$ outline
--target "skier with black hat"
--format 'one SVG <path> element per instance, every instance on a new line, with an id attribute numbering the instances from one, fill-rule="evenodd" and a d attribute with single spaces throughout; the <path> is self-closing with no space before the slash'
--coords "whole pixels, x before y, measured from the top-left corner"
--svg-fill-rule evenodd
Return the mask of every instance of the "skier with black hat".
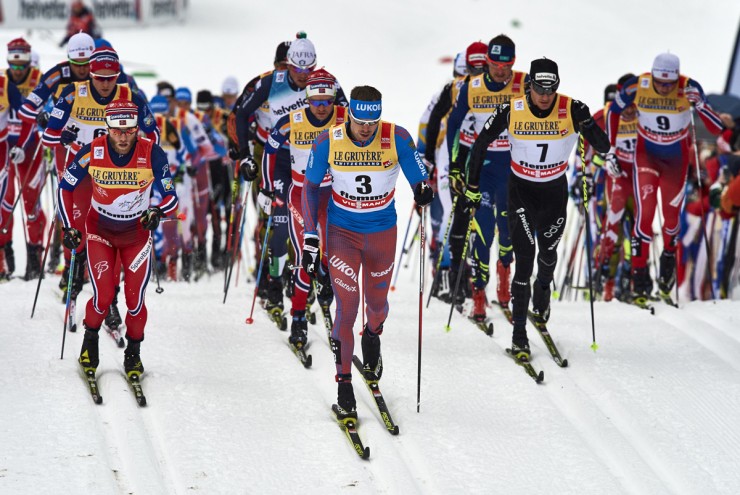
<path id="1" fill-rule="evenodd" d="M 543 323 L 549 319 L 550 288 L 557 260 L 557 246 L 565 229 L 568 197 L 568 186 L 565 174 L 569 157 L 581 132 L 597 152 L 605 153 L 609 151 L 609 138 L 595 123 L 586 104 L 557 92 L 560 81 L 557 63 L 542 57 L 533 61 L 530 68 L 530 87 L 526 95 L 512 100 L 496 109 L 484 126 L 472 148 L 467 189 L 476 193 L 488 145 L 507 129 L 511 153 L 511 173 L 508 183 L 508 205 L 510 230 L 516 262 L 516 267 L 511 289 L 513 321 L 512 354 L 519 360 L 528 360 L 530 351 L 526 330 L 527 312 L 531 296 L 533 305 L 532 318 Z M 537 278 L 532 289 L 530 282 L 535 260 L 535 241 L 539 249 Z M 466 194 L 465 198 L 473 207 L 477 207 L 474 194 Z"/>

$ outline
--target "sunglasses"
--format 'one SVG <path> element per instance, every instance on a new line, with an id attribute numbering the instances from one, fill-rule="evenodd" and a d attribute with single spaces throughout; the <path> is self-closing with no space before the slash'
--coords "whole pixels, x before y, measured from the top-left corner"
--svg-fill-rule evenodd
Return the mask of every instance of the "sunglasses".
<path id="1" fill-rule="evenodd" d="M 289 65 L 290 68 L 297 73 L 302 74 L 307 74 L 313 71 L 315 66 L 313 66 L 306 68 L 302 68 L 297 66 L 291 65 Z"/>
<path id="2" fill-rule="evenodd" d="M 363 127 L 366 126 L 374 126 L 379 124 L 380 120 L 380 118 L 379 118 L 375 120 L 367 120 L 357 119 L 356 117 L 352 116 L 351 115 L 352 121 L 353 121 L 358 125 Z"/>
<path id="3" fill-rule="evenodd" d="M 487 59 L 487 63 L 491 66 L 492 66 L 498 69 L 502 69 L 511 68 L 514 64 L 514 62 L 502 62 L 492 61 L 491 59 Z"/>
<path id="4" fill-rule="evenodd" d="M 80 66 L 88 66 L 89 64 L 89 60 L 79 61 L 78 60 L 68 59 L 69 63 L 73 65 Z"/>
<path id="5" fill-rule="evenodd" d="M 555 93 L 557 89 L 556 87 L 544 87 L 532 81 L 531 83 L 531 87 L 533 91 L 539 95 L 549 95 Z"/>
<path id="6" fill-rule="evenodd" d="M 109 126 L 109 132 L 111 135 L 121 137 L 119 136 L 125 135 L 129 136 L 134 134 L 139 131 L 138 130 L 138 126 L 134 127 L 128 128 L 110 128 Z"/>
<path id="7" fill-rule="evenodd" d="M 311 106 L 318 107 L 328 107 L 332 105 L 333 105 L 335 100 L 333 98 L 328 100 L 324 99 L 309 99 L 308 101 Z"/>
<path id="8" fill-rule="evenodd" d="M 114 81 L 119 77 L 120 73 L 120 72 L 109 75 L 102 75 L 90 72 L 90 77 L 95 80 L 100 81 L 107 82 Z"/>
<path id="9" fill-rule="evenodd" d="M 14 64 L 9 64 L 9 68 L 12 70 L 16 70 L 19 71 L 27 69 L 29 66 L 29 64 L 24 64 L 20 65 Z"/>
<path id="10" fill-rule="evenodd" d="M 653 79 L 655 85 L 658 86 L 666 88 L 674 86 L 679 81 L 661 81 L 657 80 Z"/>

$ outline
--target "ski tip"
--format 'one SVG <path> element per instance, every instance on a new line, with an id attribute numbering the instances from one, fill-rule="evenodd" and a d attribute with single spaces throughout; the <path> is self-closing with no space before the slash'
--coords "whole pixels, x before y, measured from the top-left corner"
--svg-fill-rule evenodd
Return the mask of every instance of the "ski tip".
<path id="1" fill-rule="evenodd" d="M 143 396 L 138 399 L 137 400 L 139 406 L 141 407 L 145 407 L 147 406 L 147 402 L 146 397 Z"/>
<path id="2" fill-rule="evenodd" d="M 308 355 L 305 361 L 304 366 L 306 368 L 310 368 L 312 365 L 312 355 Z"/>
<path id="3" fill-rule="evenodd" d="M 370 449 L 369 447 L 365 447 L 361 455 L 361 458 L 364 460 L 368 460 L 370 456 Z"/>
<path id="4" fill-rule="evenodd" d="M 399 428 L 396 424 L 393 428 L 394 429 L 389 430 L 390 433 L 395 436 L 399 434 Z"/>
<path id="5" fill-rule="evenodd" d="M 536 383 L 538 384 L 542 384 L 544 380 L 544 371 L 540 371 L 538 375 L 537 374 Z"/>
<path id="6" fill-rule="evenodd" d="M 102 404 L 103 400 L 102 396 L 99 395 L 94 398 L 94 403 L 98 405 Z"/>
<path id="7" fill-rule="evenodd" d="M 568 367 L 569 364 L 567 359 L 564 359 L 560 365 L 560 367 L 564 368 Z"/>

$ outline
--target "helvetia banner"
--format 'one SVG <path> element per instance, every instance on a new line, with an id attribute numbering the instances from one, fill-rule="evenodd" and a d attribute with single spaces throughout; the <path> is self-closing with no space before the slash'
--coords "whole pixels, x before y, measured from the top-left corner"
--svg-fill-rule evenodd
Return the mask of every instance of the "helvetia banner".
<path id="1" fill-rule="evenodd" d="M 145 24 L 159 24 L 184 19 L 187 0 L 86 0 L 85 5 L 91 9 L 97 21 L 103 29 L 107 27 L 130 26 Z M 70 0 L 0 0 L 0 26 L 10 28 L 65 28 L 70 12 Z"/>

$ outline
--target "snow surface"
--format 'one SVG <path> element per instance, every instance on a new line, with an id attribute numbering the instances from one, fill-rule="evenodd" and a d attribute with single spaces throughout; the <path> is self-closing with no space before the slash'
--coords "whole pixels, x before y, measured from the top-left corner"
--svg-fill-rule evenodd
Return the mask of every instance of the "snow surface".
<path id="1" fill-rule="evenodd" d="M 286 345 L 287 334 L 277 330 L 258 309 L 253 326 L 245 325 L 254 285 L 245 283 L 245 265 L 224 306 L 220 273 L 196 284 L 164 283 L 164 294 L 149 292 L 147 337 L 142 347 L 148 407 L 138 408 L 121 373 L 123 353 L 103 334 L 99 374 L 103 405 L 92 404 L 75 362 L 82 335 L 67 333 L 64 360 L 59 360 L 64 308 L 58 301 L 55 276 L 43 282 L 35 317 L 29 320 L 35 285 L 18 279 L 0 285 L 0 493 L 188 494 L 277 493 L 437 494 L 464 493 L 735 494 L 740 486 L 740 338 L 740 302 L 691 302 L 678 309 L 658 305 L 655 315 L 616 302 L 595 304 L 598 351 L 592 352 L 589 305 L 583 302 L 553 302 L 552 333 L 570 367 L 558 369 L 533 331 L 534 366 L 545 371 L 545 384 L 537 385 L 503 353 L 511 333 L 501 314 L 491 309 L 496 330 L 492 340 L 455 314 L 450 333 L 443 332 L 449 309 L 435 302 L 425 312 L 420 414 L 416 412 L 418 320 L 418 254 L 400 273 L 397 291 L 390 294 L 390 314 L 383 337 L 384 376 L 380 384 L 402 433 L 396 438 L 385 432 L 370 396 L 359 381 L 355 384 L 361 433 L 372 454 L 369 463 L 356 457 L 328 410 L 335 398 L 334 367 L 322 324 L 309 327 L 313 369 L 303 370 Z M 375 84 L 384 94 L 385 116 L 412 130 L 430 97 L 447 79 L 451 68 L 437 59 L 463 49 L 471 41 L 507 32 L 517 41 L 519 68 L 527 71 L 530 59 L 546 54 L 561 64 L 562 91 L 599 108 L 603 86 L 627 71 L 647 71 L 655 54 L 668 48 L 682 58 L 682 71 L 700 81 L 708 92 L 722 92 L 740 10 L 736 1 L 717 1 L 707 10 L 692 2 L 621 2 L 619 9 L 597 2 L 569 2 L 567 6 L 544 1 L 508 3 L 462 0 L 453 4 L 426 1 L 326 2 L 311 5 L 297 0 L 257 4 L 217 0 L 192 2 L 187 24 L 140 30 L 105 30 L 130 71 L 151 68 L 176 85 L 218 90 L 225 75 L 236 74 L 242 84 L 271 65 L 275 44 L 304 28 L 317 46 L 319 59 L 348 89 L 357 84 Z M 55 44 L 62 33 L 35 30 L 29 37 L 45 68 L 64 57 Z M 400 179 L 398 199 L 399 225 L 404 228 L 412 195 Z M 16 215 L 15 244 L 20 275 L 26 262 L 20 220 Z M 79 299 L 78 322 L 90 293 L 87 287 Z M 21 33 L 5 30 L 0 36 L 3 43 Z M 155 80 L 141 80 L 149 92 Z"/>

